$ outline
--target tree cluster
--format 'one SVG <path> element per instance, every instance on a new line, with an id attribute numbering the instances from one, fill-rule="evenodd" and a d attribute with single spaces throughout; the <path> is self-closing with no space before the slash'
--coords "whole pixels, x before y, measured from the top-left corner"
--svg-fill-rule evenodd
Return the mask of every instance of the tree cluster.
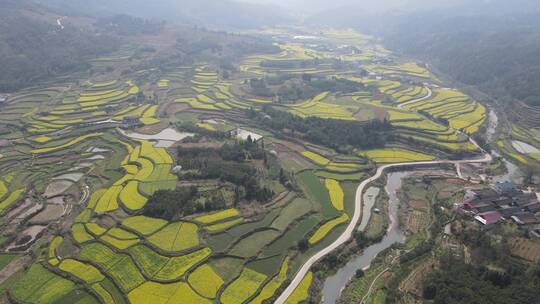
<path id="1" fill-rule="evenodd" d="M 212 179 L 218 179 L 235 185 L 235 201 L 238 202 L 244 200 L 251 201 L 266 202 L 273 197 L 274 194 L 272 190 L 262 184 L 255 168 L 245 160 L 252 159 L 256 159 L 261 160 L 265 158 L 264 150 L 259 145 L 249 139 L 246 141 L 242 141 L 231 144 L 225 144 L 221 149 L 201 148 L 187 148 L 179 147 L 177 151 L 179 160 L 178 164 L 182 166 L 182 170 L 179 174 L 183 180 Z"/>
<path id="2" fill-rule="evenodd" d="M 363 122 L 316 118 L 317 117 L 302 118 L 283 111 L 277 110 L 269 106 L 263 108 L 262 114 L 258 114 L 251 110 L 248 115 L 267 127 L 282 133 L 291 133 L 311 142 L 329 147 L 339 151 L 345 152 L 353 148 L 366 149 L 380 148 L 385 146 L 386 140 L 392 129 L 391 124 L 386 121 L 381 122 L 377 120 L 365 123 Z"/>

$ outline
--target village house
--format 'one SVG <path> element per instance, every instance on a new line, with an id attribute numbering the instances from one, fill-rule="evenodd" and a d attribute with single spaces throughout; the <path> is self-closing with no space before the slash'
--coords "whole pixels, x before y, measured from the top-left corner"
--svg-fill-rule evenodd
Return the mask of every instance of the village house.
<path id="1" fill-rule="evenodd" d="M 139 118 L 135 117 L 124 117 L 122 120 L 121 125 L 122 123 L 122 128 L 126 129 L 141 126 L 142 124 L 142 123 Z"/>
<path id="2" fill-rule="evenodd" d="M 483 225 L 492 225 L 504 220 L 511 220 L 520 225 L 532 225 L 540 223 L 540 218 L 536 214 L 540 212 L 540 202 L 534 193 L 526 193 L 518 190 L 512 182 L 499 182 L 492 189 L 472 190 L 467 190 L 463 198 L 462 203 L 458 205 L 458 213 L 473 215 L 474 219 Z"/>

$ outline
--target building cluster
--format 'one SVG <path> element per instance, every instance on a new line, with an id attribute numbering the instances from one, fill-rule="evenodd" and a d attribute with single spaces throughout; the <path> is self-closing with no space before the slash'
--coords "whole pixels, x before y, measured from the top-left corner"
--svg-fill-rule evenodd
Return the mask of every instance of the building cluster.
<path id="1" fill-rule="evenodd" d="M 516 188 L 514 184 L 510 182 L 498 182 L 492 189 L 474 190 L 468 190 L 465 195 L 462 202 L 459 207 L 459 211 L 463 213 L 472 215 L 474 219 L 483 225 L 493 225 L 503 221 L 512 221 L 519 225 L 532 225 L 540 223 L 540 217 L 536 215 L 540 213 L 540 202 L 536 194 L 532 192 L 524 192 Z"/>

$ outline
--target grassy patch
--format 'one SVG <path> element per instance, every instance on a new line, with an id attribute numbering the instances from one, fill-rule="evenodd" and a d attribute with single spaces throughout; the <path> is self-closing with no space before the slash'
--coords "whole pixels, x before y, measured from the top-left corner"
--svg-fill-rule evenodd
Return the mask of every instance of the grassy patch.
<path id="1" fill-rule="evenodd" d="M 241 257 L 245 257 L 245 258 L 254 256 L 278 236 L 279 236 L 280 232 L 273 230 L 267 230 L 263 231 L 257 232 L 243 239 L 239 242 L 231 249 L 230 254 Z"/>

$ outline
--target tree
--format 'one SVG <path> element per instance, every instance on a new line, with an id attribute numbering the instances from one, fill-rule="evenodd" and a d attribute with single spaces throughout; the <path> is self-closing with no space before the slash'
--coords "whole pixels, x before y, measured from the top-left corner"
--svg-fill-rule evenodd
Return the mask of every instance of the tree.
<path id="1" fill-rule="evenodd" d="M 297 246 L 300 251 L 303 252 L 307 251 L 308 248 L 309 250 L 309 244 L 308 240 L 304 238 L 299 241 L 298 240 Z"/>

